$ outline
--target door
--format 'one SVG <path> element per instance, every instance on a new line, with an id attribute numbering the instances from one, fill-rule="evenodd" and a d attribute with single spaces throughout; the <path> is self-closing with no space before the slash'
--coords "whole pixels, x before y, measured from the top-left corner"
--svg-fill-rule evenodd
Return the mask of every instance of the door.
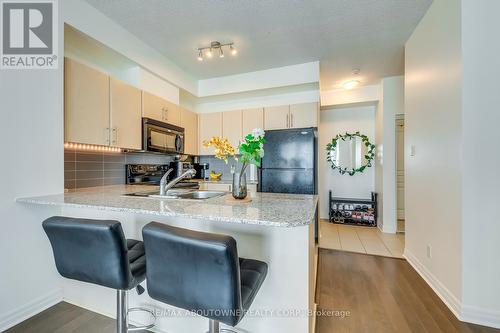
<path id="1" fill-rule="evenodd" d="M 181 127 L 185 129 L 184 136 L 184 145 L 185 143 L 184 152 L 185 154 L 198 155 L 198 117 L 196 113 L 190 111 L 185 109 L 181 109 Z"/>
<path id="2" fill-rule="evenodd" d="M 404 205 L 405 191 L 404 183 L 405 185 L 404 176 L 404 118 L 396 119 L 396 156 L 397 198 L 397 218 L 398 222 L 397 231 L 400 232 L 404 232 L 405 228 L 404 222 L 405 218 L 405 209 Z"/>
<path id="3" fill-rule="evenodd" d="M 214 151 L 213 147 L 205 148 L 202 143 L 204 140 L 208 140 L 215 136 L 222 136 L 222 112 L 217 112 L 215 113 L 206 113 L 198 115 L 199 129 L 199 155 L 214 155 Z"/>
<path id="4" fill-rule="evenodd" d="M 242 114 L 239 110 L 237 111 L 222 112 L 222 133 L 223 137 L 227 138 L 237 152 L 239 144 L 242 139 Z"/>
<path id="5" fill-rule="evenodd" d="M 178 126 L 180 126 L 181 122 L 181 118 L 180 107 L 177 105 L 168 101 L 164 100 L 163 101 L 163 107 L 164 121 L 167 123 L 172 124 Z"/>
<path id="6" fill-rule="evenodd" d="M 109 145 L 109 76 L 96 70 L 65 57 L 65 141 L 88 144 L 105 145 Z"/>
<path id="7" fill-rule="evenodd" d="M 253 109 L 248 109 L 242 110 L 242 138 L 252 132 L 253 129 L 258 128 L 264 129 L 264 112 L 263 108 L 257 108 Z"/>
<path id="8" fill-rule="evenodd" d="M 141 109 L 141 91 L 134 87 L 112 78 L 110 79 L 110 101 L 111 145 L 123 148 L 142 150 L 142 132 Z"/>
<path id="9" fill-rule="evenodd" d="M 289 127 L 289 113 L 290 109 L 289 104 L 285 106 L 281 106 L 269 107 L 264 108 L 264 129 L 267 130 L 281 129 L 285 129 Z"/>
<path id="10" fill-rule="evenodd" d="M 261 192 L 282 193 L 307 194 L 314 194 L 315 190 L 314 175 L 314 169 L 262 169 L 261 174 Z"/>
<path id="11" fill-rule="evenodd" d="M 154 119 L 160 121 L 165 121 L 165 109 L 164 100 L 159 97 L 144 91 L 143 92 L 143 106 L 142 113 L 143 117 Z"/>
<path id="12" fill-rule="evenodd" d="M 304 103 L 300 104 L 290 105 L 290 128 L 297 128 L 318 127 L 318 103 L 314 102 L 315 103 Z"/>

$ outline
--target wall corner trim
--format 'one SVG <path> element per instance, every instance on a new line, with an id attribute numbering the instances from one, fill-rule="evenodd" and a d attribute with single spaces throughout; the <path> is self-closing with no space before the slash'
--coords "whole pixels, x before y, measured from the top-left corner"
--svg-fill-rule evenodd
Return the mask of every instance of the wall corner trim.
<path id="1" fill-rule="evenodd" d="M 0 314 L 0 333 L 39 313 L 52 306 L 62 301 L 63 297 L 63 293 L 62 288 L 58 288 L 29 302 L 24 305 L 3 314 Z"/>

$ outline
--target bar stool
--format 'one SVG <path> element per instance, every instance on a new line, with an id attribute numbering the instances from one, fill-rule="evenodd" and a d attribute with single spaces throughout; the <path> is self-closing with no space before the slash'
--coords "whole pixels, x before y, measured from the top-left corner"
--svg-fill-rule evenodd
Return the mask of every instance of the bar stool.
<path id="1" fill-rule="evenodd" d="M 143 242 L 131 239 L 125 239 L 121 225 L 119 221 L 83 219 L 55 216 L 45 220 L 42 225 L 51 243 L 58 272 L 64 277 L 71 279 L 117 289 L 117 315 L 116 324 L 118 333 L 153 328 L 155 319 L 154 311 L 143 308 L 134 308 L 128 309 L 128 291 L 135 288 L 140 295 L 145 291 L 139 284 L 145 280 L 146 274 L 146 264 Z M 143 327 L 128 327 L 128 313 L 133 311 L 146 311 L 154 318 L 153 323 Z"/>
<path id="2" fill-rule="evenodd" d="M 239 323 L 251 305 L 266 276 L 268 267 L 265 262 L 238 257 L 236 241 L 231 236 L 193 231 L 166 225 L 155 222 L 151 222 L 143 228 L 143 239 L 146 253 L 147 271 L 147 289 L 151 298 L 176 307 L 195 312 L 209 319 L 209 333 L 220 333 L 220 322 L 233 327 Z"/>

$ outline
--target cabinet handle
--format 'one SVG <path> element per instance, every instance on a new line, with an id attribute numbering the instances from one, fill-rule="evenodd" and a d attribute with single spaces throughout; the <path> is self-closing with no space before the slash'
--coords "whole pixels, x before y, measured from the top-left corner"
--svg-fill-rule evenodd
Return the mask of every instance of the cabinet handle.
<path id="1" fill-rule="evenodd" d="M 291 127 L 295 126 L 293 124 L 293 113 L 291 113 L 290 116 L 290 127 Z"/>
<path id="2" fill-rule="evenodd" d="M 104 130 L 104 138 L 106 145 L 109 145 L 110 143 L 110 128 L 108 127 L 107 126 Z"/>
<path id="3" fill-rule="evenodd" d="M 118 136 L 117 132 L 118 132 L 117 128 L 113 128 L 112 130 L 113 134 L 112 137 L 113 137 L 112 141 L 112 145 L 116 145 L 117 143 Z"/>
<path id="4" fill-rule="evenodd" d="M 286 128 L 289 128 L 289 116 L 287 113 L 286 120 Z"/>
<path id="5" fill-rule="evenodd" d="M 168 108 L 164 108 L 164 120 L 167 121 L 168 117 Z"/>

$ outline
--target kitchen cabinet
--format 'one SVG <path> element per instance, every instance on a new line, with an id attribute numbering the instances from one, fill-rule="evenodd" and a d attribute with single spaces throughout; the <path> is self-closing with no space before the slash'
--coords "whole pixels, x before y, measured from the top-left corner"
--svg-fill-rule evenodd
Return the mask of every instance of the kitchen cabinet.
<path id="1" fill-rule="evenodd" d="M 318 127 L 318 103 L 306 103 L 282 106 L 270 107 L 264 108 L 264 129 L 267 130 L 282 129 L 295 128 Z"/>
<path id="2" fill-rule="evenodd" d="M 142 108 L 143 106 L 142 114 L 143 116 L 178 126 L 180 126 L 181 119 L 181 112 L 179 106 L 153 94 L 143 91 L 142 95 L 143 103 Z"/>
<path id="3" fill-rule="evenodd" d="M 289 105 L 282 106 L 268 107 L 264 108 L 264 130 L 282 129 L 289 128 Z"/>
<path id="4" fill-rule="evenodd" d="M 224 112 L 222 115 L 222 136 L 228 139 L 229 143 L 235 148 L 236 152 L 242 137 L 242 112 L 238 110 L 239 111 L 234 111 Z"/>
<path id="5" fill-rule="evenodd" d="M 202 143 L 204 140 L 208 140 L 214 136 L 222 136 L 222 112 L 217 112 L 215 113 L 204 113 L 198 115 L 199 141 L 199 155 L 214 155 L 214 148 L 212 147 L 205 148 Z"/>
<path id="6" fill-rule="evenodd" d="M 253 129 L 258 128 L 264 129 L 264 108 L 255 108 L 253 109 L 248 109 L 242 110 L 242 137 L 243 137 L 252 132 Z"/>
<path id="7" fill-rule="evenodd" d="M 65 58 L 65 68 L 64 72 L 65 78 L 64 90 L 65 96 L 64 100 L 65 106 L 65 141 L 78 143 L 102 145 L 109 145 L 109 76 L 90 67 L 77 62 L 69 58 Z"/>
<path id="8" fill-rule="evenodd" d="M 112 146 L 131 149 L 142 149 L 142 135 L 141 90 L 112 78 L 110 80 L 110 127 L 111 131 L 110 138 Z"/>
<path id="9" fill-rule="evenodd" d="M 186 109 L 181 108 L 180 116 L 181 127 L 183 127 L 185 131 L 185 141 L 184 154 L 197 155 L 198 153 L 198 116 L 197 114 Z"/>
<path id="10" fill-rule="evenodd" d="M 290 105 L 290 119 L 289 128 L 295 128 L 318 127 L 318 114 L 319 110 L 318 103 L 314 102 L 315 103 L 306 103 Z"/>

